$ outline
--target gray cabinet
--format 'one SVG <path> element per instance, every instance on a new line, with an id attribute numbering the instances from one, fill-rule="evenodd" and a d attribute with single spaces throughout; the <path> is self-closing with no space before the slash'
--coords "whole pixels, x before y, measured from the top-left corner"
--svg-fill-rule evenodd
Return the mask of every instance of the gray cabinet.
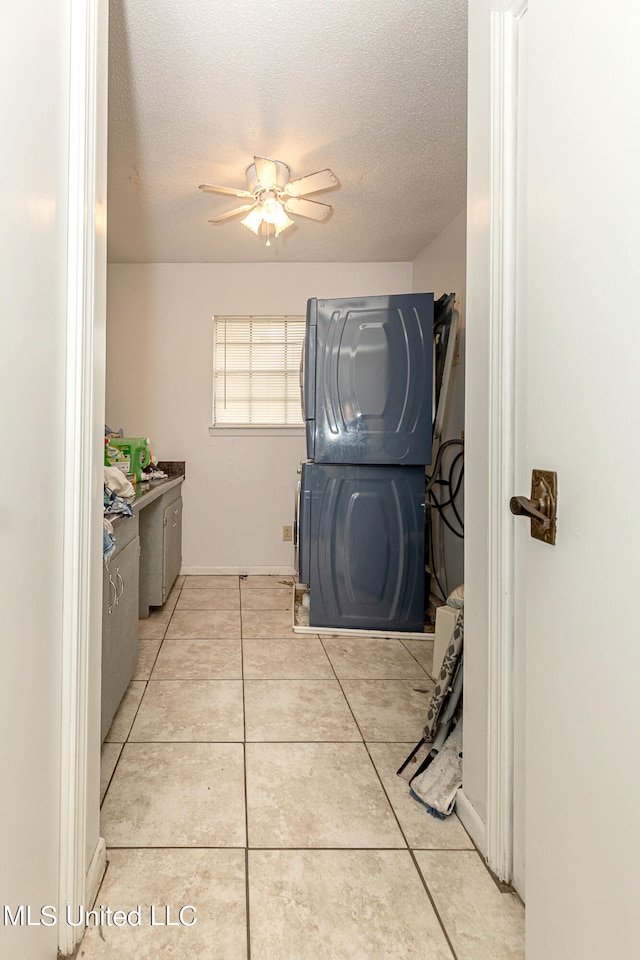
<path id="1" fill-rule="evenodd" d="M 182 500 L 179 486 L 173 488 L 146 505 L 139 511 L 141 550 L 139 615 L 142 620 L 149 616 L 149 608 L 164 604 L 180 570 L 182 558 L 181 552 L 182 536 Z"/>
<path id="2" fill-rule="evenodd" d="M 116 549 L 105 566 L 103 581 L 102 694 L 102 740 L 106 736 L 118 706 L 136 669 L 138 653 L 138 619 L 148 618 L 150 607 L 163 605 L 181 568 L 182 517 L 181 478 L 149 485 L 137 495 L 133 505 L 134 518 L 117 518 L 114 522 Z"/>
<path id="3" fill-rule="evenodd" d="M 163 581 L 162 586 L 163 602 L 165 601 L 180 571 L 182 560 L 182 498 L 179 496 L 165 507 L 163 518 Z"/>
<path id="4" fill-rule="evenodd" d="M 105 565 L 103 575 L 102 687 L 101 738 L 106 736 L 116 711 L 136 668 L 138 653 L 139 556 L 140 552 L 140 540 L 138 534 L 138 521 L 136 517 L 118 520 L 114 525 L 116 534 L 116 550 Z"/>

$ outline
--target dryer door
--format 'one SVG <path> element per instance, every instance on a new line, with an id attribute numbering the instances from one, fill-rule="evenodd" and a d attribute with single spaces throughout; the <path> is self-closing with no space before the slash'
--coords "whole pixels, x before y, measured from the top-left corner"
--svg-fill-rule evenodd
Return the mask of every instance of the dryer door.
<path id="1" fill-rule="evenodd" d="M 318 463 L 399 464 L 425 465 L 431 462 L 432 436 L 433 325 L 434 298 L 431 293 L 354 299 L 309 301 L 307 313 L 305 399 L 307 423 L 307 456 Z"/>

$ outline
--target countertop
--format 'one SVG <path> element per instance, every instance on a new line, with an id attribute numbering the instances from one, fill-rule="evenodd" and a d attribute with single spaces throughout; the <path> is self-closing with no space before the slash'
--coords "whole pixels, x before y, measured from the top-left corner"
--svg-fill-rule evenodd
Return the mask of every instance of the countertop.
<path id="1" fill-rule="evenodd" d="M 177 486 L 184 481 L 184 475 L 169 476 L 165 479 L 151 480 L 135 484 L 135 495 L 133 500 L 131 501 L 134 515 L 146 506 L 168 491 Z"/>

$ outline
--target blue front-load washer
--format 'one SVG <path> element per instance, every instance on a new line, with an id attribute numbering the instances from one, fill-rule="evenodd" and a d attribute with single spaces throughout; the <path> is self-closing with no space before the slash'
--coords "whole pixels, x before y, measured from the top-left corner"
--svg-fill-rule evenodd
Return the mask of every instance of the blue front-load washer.
<path id="1" fill-rule="evenodd" d="M 424 584 L 425 470 L 418 466 L 406 467 L 303 463 L 301 473 L 298 531 L 298 569 L 300 582 L 309 585 L 310 626 L 385 631 L 423 631 L 425 595 Z"/>

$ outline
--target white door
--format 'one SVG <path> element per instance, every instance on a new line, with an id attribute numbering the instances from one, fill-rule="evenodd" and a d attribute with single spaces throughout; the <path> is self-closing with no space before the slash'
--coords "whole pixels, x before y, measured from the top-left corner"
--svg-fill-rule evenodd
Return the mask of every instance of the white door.
<path id="1" fill-rule="evenodd" d="M 637 286 L 640 275 L 640 60 L 634 47 L 640 34 L 640 8 L 635 0 L 604 6 L 591 0 L 530 0 L 528 13 L 527 268 L 526 429 L 518 444 L 527 466 L 558 472 L 558 527 L 555 547 L 527 538 L 523 560 L 526 570 L 526 838 L 527 960 L 633 960 L 640 952 L 640 617 L 638 603 L 640 564 L 640 513 L 637 489 L 640 476 L 640 315 Z M 529 496 L 529 488 L 512 491 Z"/>

